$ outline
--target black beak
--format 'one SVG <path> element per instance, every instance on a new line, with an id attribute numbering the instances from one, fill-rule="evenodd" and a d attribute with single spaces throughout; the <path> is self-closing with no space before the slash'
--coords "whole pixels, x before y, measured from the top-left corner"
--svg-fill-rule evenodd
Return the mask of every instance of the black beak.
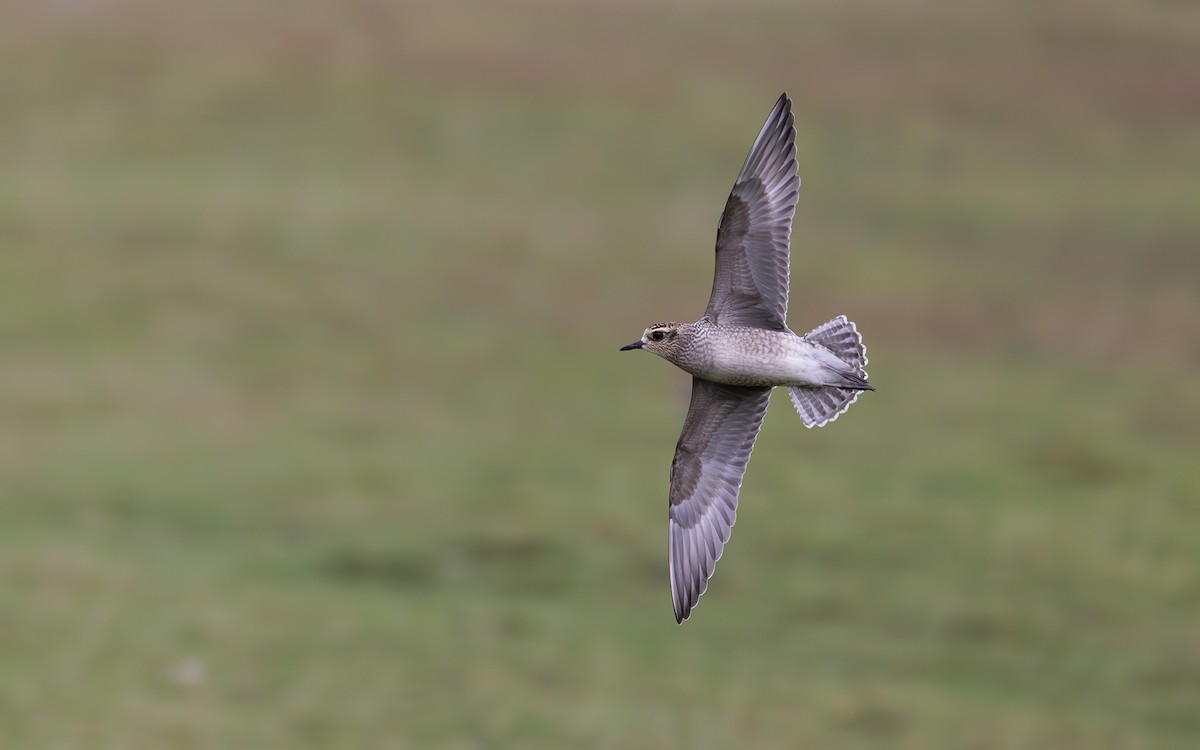
<path id="1" fill-rule="evenodd" d="M 642 348 L 644 346 L 644 342 L 640 339 L 636 341 L 624 346 L 620 348 L 620 351 L 623 351 Z"/>

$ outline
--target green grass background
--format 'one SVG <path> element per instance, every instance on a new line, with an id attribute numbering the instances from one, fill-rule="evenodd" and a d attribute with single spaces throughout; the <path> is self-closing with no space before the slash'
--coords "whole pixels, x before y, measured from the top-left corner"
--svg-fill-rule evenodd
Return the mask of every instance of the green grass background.
<path id="1" fill-rule="evenodd" d="M 17 0 L 0 9 L 0 740 L 4 748 L 1197 748 L 1200 734 L 1200 13 L 1188 2 L 1095 2 L 497 2 Z M 616 352 L 653 320 L 697 318 L 707 298 L 717 215 L 748 146 L 781 89 L 794 96 L 803 187 L 794 231 L 791 326 L 801 332 L 844 312 L 864 331 L 877 388 L 832 426 L 808 432 L 777 393 L 743 488 L 740 519 L 708 594 L 683 628 L 672 620 L 665 559 L 667 470 L 687 400 L 688 377 L 651 356 Z"/>

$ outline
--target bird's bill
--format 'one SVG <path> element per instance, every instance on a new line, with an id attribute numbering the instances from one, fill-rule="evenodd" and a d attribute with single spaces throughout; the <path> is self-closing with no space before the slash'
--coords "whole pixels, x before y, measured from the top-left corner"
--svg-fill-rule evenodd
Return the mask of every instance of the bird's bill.
<path id="1" fill-rule="evenodd" d="M 642 348 L 644 345 L 644 341 L 640 339 L 636 341 L 624 346 L 620 348 L 620 351 L 623 351 Z"/>

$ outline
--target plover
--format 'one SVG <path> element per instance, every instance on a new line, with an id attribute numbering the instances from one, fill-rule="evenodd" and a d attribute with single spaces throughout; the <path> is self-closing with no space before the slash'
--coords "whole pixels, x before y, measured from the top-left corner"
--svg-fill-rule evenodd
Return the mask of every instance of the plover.
<path id="1" fill-rule="evenodd" d="M 641 338 L 620 350 L 644 349 L 660 356 L 693 376 L 691 400 L 671 467 L 669 498 L 669 567 L 675 619 L 682 624 L 705 591 L 734 524 L 740 486 L 774 386 L 786 387 L 797 413 L 808 428 L 825 425 L 845 412 L 861 391 L 875 390 L 867 381 L 865 349 L 855 325 L 842 315 L 799 337 L 785 324 L 789 285 L 789 242 L 800 181 L 797 172 L 794 119 L 786 92 L 778 100 L 754 142 L 729 197 L 717 229 L 714 283 L 705 314 L 695 323 L 658 323 L 646 328 Z"/>

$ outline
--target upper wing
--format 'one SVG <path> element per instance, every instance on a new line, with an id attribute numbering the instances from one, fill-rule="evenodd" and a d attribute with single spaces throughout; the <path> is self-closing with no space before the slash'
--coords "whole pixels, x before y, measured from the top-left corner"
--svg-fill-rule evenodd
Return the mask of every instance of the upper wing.
<path id="1" fill-rule="evenodd" d="M 670 487 L 670 522 L 669 551 L 672 596 L 677 623 L 685 620 L 705 590 L 735 521 L 738 495 L 744 472 L 767 408 L 771 388 L 731 386 L 694 378 L 691 401 L 672 465 Z"/>
<path id="2" fill-rule="evenodd" d="M 721 324 L 785 330 L 789 282 L 789 248 L 792 220 L 797 202 L 800 181 L 797 172 L 794 119 L 786 92 L 779 99 L 759 134 L 746 160 L 729 197 L 718 227 L 714 284 L 705 316 Z"/>

